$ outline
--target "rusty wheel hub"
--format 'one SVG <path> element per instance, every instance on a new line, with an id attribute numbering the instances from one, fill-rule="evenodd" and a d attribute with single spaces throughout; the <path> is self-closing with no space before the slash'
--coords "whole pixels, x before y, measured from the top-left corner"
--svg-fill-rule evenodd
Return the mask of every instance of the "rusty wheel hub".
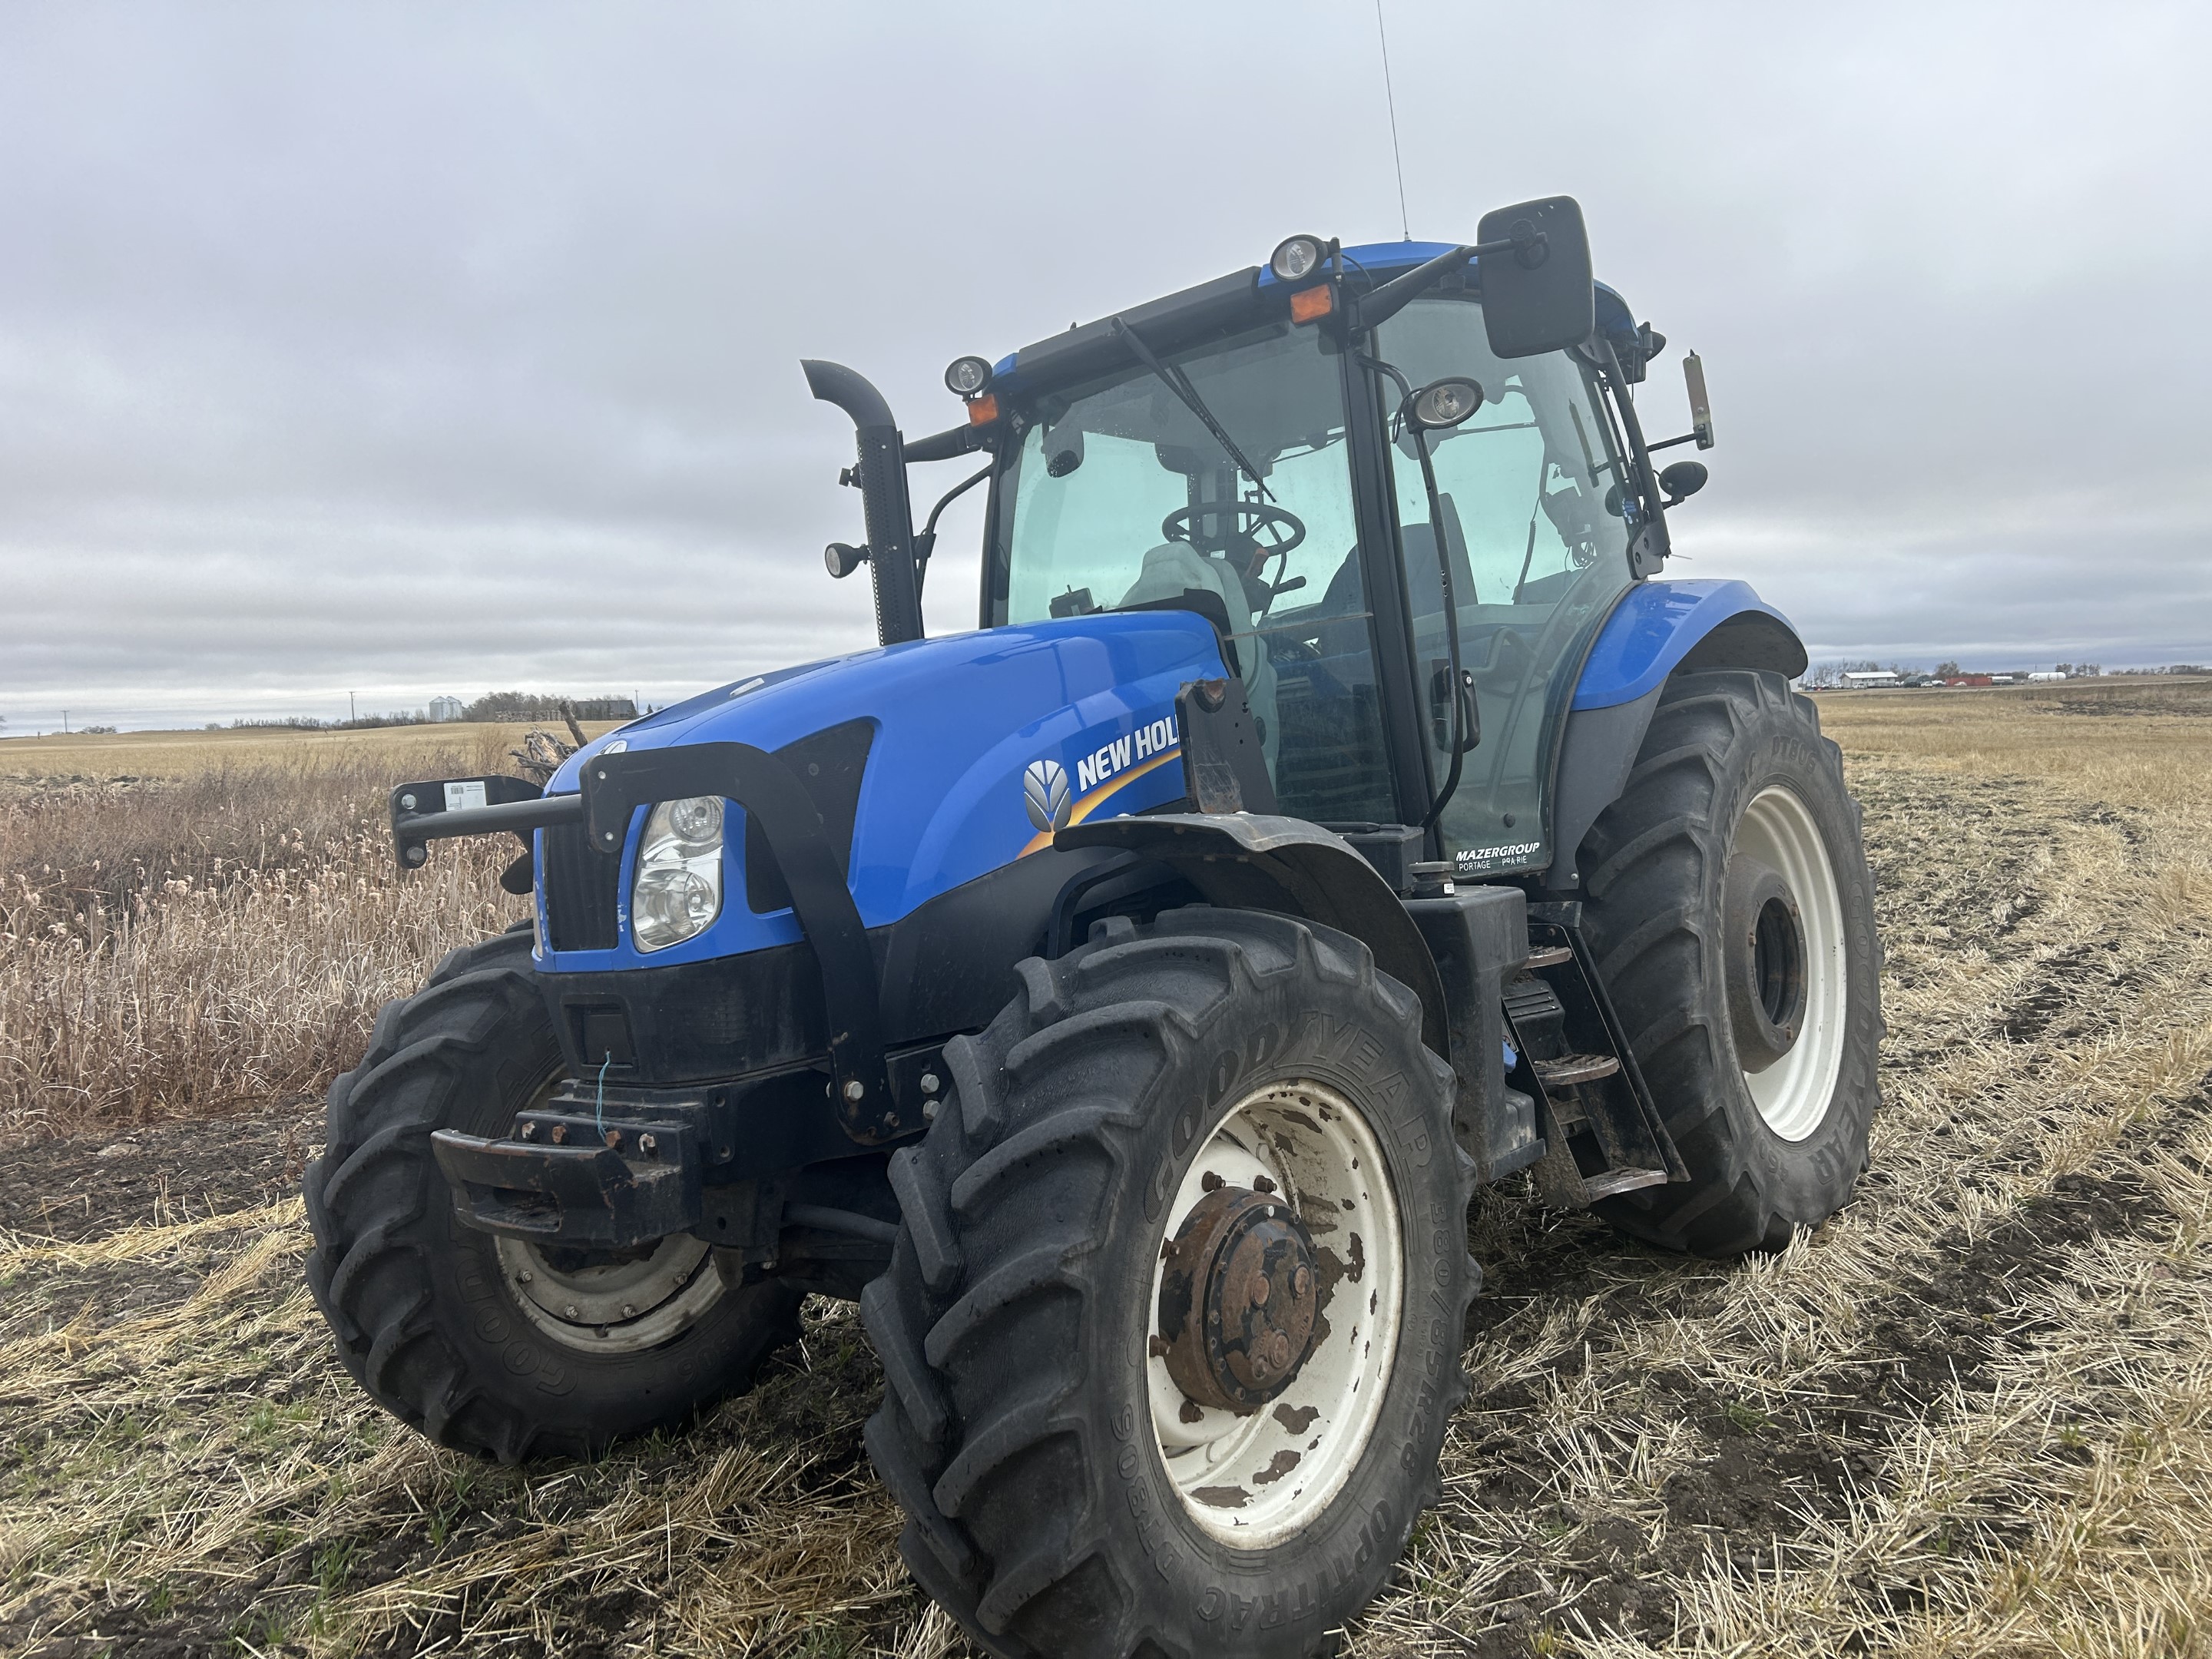
<path id="1" fill-rule="evenodd" d="M 1263 1407 L 1291 1386 L 1307 1356 L 1319 1312 L 1318 1264 L 1312 1239 L 1288 1203 L 1273 1193 L 1224 1185 L 1210 1192 L 1193 1208 L 1167 1249 L 1158 1306 L 1161 1355 L 1176 1384 L 1197 1404 L 1246 1414 Z"/>

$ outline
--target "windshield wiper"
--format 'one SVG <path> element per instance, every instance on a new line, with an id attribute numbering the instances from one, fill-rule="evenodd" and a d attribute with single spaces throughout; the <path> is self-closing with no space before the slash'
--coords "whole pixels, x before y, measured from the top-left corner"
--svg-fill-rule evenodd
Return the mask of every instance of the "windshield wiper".
<path id="1" fill-rule="evenodd" d="M 1117 315 L 1109 321 L 1109 334 L 1126 341 L 1142 363 L 1177 396 L 1222 447 L 1232 460 L 1255 485 L 1262 500 L 1274 500 L 1255 466 L 1233 441 L 1179 369 L 1171 369 L 1158 359 L 1133 329 Z"/>

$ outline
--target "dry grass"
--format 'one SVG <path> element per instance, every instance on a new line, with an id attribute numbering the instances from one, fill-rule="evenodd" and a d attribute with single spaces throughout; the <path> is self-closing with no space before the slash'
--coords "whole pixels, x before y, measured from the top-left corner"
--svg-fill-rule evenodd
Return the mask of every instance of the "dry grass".
<path id="1" fill-rule="evenodd" d="M 1733 1268 L 1666 1257 L 1499 1192 L 1477 1206 L 1472 1236 L 1491 1278 L 1468 1336 L 1475 1392 L 1447 1444 L 1445 1504 L 1425 1520 L 1389 1592 L 1349 1637 L 1355 1654 L 2212 1654 L 2212 708 L 2099 689 L 2116 702 L 2086 712 L 2023 694 L 1831 698 L 1822 714 L 1846 745 L 1881 887 L 1891 1033 L 1872 1172 L 1852 1208 L 1779 1256 Z M 805 1346 L 686 1436 L 644 1441 L 593 1465 L 491 1472 L 425 1445 L 369 1407 L 337 1367 L 298 1278 L 304 1230 L 289 1203 L 213 1217 L 117 1216 L 118 1231 L 76 1243 L 0 1238 L 0 1650 L 48 1656 L 109 1651 L 957 1654 L 966 1650 L 897 1569 L 895 1512 L 869 1477 L 858 1433 L 881 1382 L 848 1310 L 816 1306 Z"/>
<path id="2" fill-rule="evenodd" d="M 490 880 L 514 845 L 465 842 L 426 877 L 400 879 L 391 859 L 385 799 L 398 779 L 512 769 L 504 755 L 522 728 L 474 727 L 344 733 L 180 733 L 0 744 L 0 1143 L 236 1110 L 320 1091 L 362 1045 L 376 1008 L 419 981 L 425 962 L 527 914 Z"/>

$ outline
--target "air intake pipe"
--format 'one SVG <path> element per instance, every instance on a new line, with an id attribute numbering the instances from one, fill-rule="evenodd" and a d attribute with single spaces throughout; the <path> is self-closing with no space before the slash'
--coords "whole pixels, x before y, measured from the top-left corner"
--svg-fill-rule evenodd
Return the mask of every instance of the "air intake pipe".
<path id="1" fill-rule="evenodd" d="M 883 395 L 865 378 L 845 366 L 817 360 L 803 360 L 802 366 L 813 397 L 840 407 L 855 423 L 858 456 L 857 477 L 861 492 L 878 639 L 885 646 L 924 637 L 902 437 Z"/>

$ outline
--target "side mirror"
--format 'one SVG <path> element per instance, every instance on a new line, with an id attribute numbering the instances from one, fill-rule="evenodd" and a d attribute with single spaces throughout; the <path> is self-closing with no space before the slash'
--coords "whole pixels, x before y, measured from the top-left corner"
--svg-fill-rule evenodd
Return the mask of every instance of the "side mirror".
<path id="1" fill-rule="evenodd" d="M 1670 465 L 1658 474 L 1657 482 L 1666 498 L 1662 505 L 1671 507 L 1700 490 L 1709 480 L 1708 470 L 1702 463 L 1684 459 Z"/>
<path id="2" fill-rule="evenodd" d="M 1507 244 L 1512 251 L 1480 255 L 1477 262 L 1486 328 L 1491 351 L 1502 359 L 1525 357 L 1581 344 L 1595 328 L 1595 297 L 1590 255 L 1582 212 L 1575 198 L 1563 196 L 1524 203 L 1493 210 L 1480 220 L 1477 242 L 1485 245 Z"/>

